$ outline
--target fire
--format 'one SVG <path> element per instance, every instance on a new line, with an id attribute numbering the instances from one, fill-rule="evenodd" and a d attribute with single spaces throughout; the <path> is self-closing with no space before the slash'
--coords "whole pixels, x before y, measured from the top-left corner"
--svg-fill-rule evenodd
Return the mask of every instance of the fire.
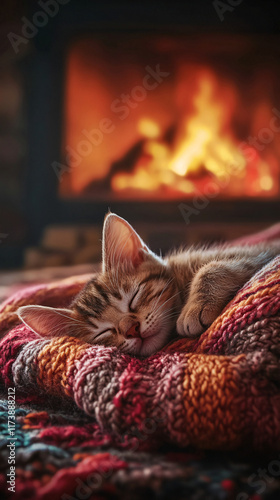
<path id="1" fill-rule="evenodd" d="M 228 131 L 224 131 L 226 119 L 224 110 L 227 104 L 221 99 L 215 97 L 218 93 L 218 83 L 211 74 L 207 74 L 200 80 L 198 91 L 194 99 L 194 111 L 192 117 L 185 117 L 178 129 L 179 138 L 175 141 L 175 148 L 163 142 L 160 137 L 161 129 L 160 124 L 155 122 L 148 118 L 141 118 L 138 124 L 138 129 L 146 140 L 143 149 L 143 153 L 134 167 L 133 171 L 129 173 L 117 173 L 112 180 L 112 187 L 114 191 L 130 189 L 147 191 L 154 190 L 168 190 L 172 185 L 174 191 L 190 194 L 195 192 L 195 185 L 192 178 L 202 173 L 221 180 L 227 177 L 234 166 L 234 174 L 241 178 L 245 176 L 246 170 L 246 161 L 242 153 L 238 148 L 237 142 Z M 264 190 L 270 186 L 270 182 L 268 178 L 262 182 Z"/>
<path id="2" fill-rule="evenodd" d="M 138 125 L 138 129 L 140 133 L 148 138 L 155 138 L 159 137 L 161 130 L 159 125 L 152 120 L 143 118 L 139 121 Z"/>
<path id="3" fill-rule="evenodd" d="M 111 55 L 104 46 L 100 53 L 100 41 L 87 39 L 78 41 L 70 51 L 67 71 L 65 100 L 65 132 L 62 163 L 66 165 L 59 188 L 61 196 L 87 196 L 102 199 L 169 199 L 190 198 L 207 190 L 210 184 L 215 184 L 217 195 L 224 198 L 243 197 L 267 197 L 279 195 L 279 163 L 280 147 L 277 138 L 270 138 L 268 124 L 280 116 L 272 116 L 273 104 L 259 75 L 251 89 L 252 96 L 248 95 L 248 90 L 237 80 L 229 78 L 226 72 L 216 73 L 214 69 L 202 64 L 188 62 L 181 55 L 181 46 L 171 54 L 173 72 L 168 80 L 149 92 L 144 100 L 133 102 L 131 107 L 118 105 L 117 111 L 112 105 L 117 97 L 137 87 L 143 79 L 142 63 L 121 57 L 122 71 L 115 72 Z M 126 115 L 123 119 L 123 107 Z"/>

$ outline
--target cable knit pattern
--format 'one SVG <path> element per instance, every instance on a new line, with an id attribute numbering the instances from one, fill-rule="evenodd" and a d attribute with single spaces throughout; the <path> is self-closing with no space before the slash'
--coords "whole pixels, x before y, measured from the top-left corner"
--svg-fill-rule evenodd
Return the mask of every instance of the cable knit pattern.
<path id="1" fill-rule="evenodd" d="M 86 278 L 64 280 L 58 283 L 32 288 L 9 299 L 2 307 L 0 315 L 3 330 L 16 325 L 1 341 L 0 351 L 1 361 L 0 368 L 1 380 L 6 386 L 15 385 L 23 400 L 42 399 L 45 393 L 74 400 L 77 406 L 96 421 L 102 429 L 117 435 L 124 434 L 134 427 L 141 432 L 150 428 L 159 441 L 166 441 L 185 446 L 190 444 L 200 448 L 231 449 L 249 444 L 257 449 L 269 448 L 280 449 L 280 360 L 280 256 L 256 274 L 238 294 L 206 332 L 197 340 L 179 339 L 144 361 L 123 354 L 113 347 L 91 346 L 75 338 L 67 337 L 56 338 L 50 341 L 42 339 L 23 325 L 16 324 L 15 310 L 21 305 L 31 303 L 50 304 L 58 306 L 67 305 L 83 284 Z"/>

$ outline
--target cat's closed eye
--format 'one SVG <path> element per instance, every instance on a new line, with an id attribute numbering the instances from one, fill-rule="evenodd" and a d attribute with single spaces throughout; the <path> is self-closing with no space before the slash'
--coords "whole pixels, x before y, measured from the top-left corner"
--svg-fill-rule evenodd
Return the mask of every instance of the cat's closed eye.
<path id="1" fill-rule="evenodd" d="M 128 307 L 130 312 L 134 312 L 136 308 L 136 307 L 139 297 L 140 294 L 139 293 L 141 288 L 139 286 L 138 288 L 132 297 L 129 303 Z"/>
<path id="2" fill-rule="evenodd" d="M 94 340 L 99 340 L 104 339 L 116 333 L 116 330 L 113 328 L 107 328 L 102 331 L 96 334 L 94 338 Z"/>

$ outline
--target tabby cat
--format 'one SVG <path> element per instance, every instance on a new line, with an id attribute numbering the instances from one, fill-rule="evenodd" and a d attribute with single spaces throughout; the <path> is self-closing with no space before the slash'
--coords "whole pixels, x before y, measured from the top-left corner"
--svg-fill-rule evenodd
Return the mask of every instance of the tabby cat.
<path id="1" fill-rule="evenodd" d="M 34 331 L 45 337 L 68 335 L 77 337 L 91 344 L 102 344 L 106 346 L 116 346 L 125 353 L 138 356 L 148 356 L 159 350 L 176 335 L 176 330 L 179 335 L 189 337 L 197 337 L 213 322 L 236 293 L 253 274 L 280 252 L 280 241 L 248 247 L 224 247 L 193 249 L 175 252 L 164 258 L 154 255 L 127 221 L 110 212 L 105 218 L 103 230 L 103 249 L 102 270 L 89 281 L 75 298 L 69 309 L 56 309 L 42 306 L 32 305 L 21 307 L 17 312 L 22 321 Z"/>

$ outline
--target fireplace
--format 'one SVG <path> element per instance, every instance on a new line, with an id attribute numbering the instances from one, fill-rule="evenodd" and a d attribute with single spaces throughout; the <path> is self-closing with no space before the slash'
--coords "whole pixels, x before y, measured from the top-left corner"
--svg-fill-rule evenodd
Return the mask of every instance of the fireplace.
<path id="1" fill-rule="evenodd" d="M 60 178 L 59 193 L 61 199 L 111 203 L 116 201 L 143 202 L 190 200 L 198 196 L 212 196 L 217 200 L 279 200 L 280 116 L 280 70 L 277 58 L 265 58 L 268 45 L 275 50 L 275 40 L 268 41 L 255 36 L 214 35 L 200 36 L 188 36 L 173 34 L 107 34 L 81 37 L 70 44 L 66 58 L 64 111 L 61 164 L 52 163 Z"/>
<path id="2" fill-rule="evenodd" d="M 226 238 L 263 227 L 278 220 L 280 204 L 279 162 L 280 150 L 280 100 L 279 35 L 266 11 L 251 8 L 245 2 L 221 22 L 211 2 L 179 3 L 133 2 L 106 2 L 100 5 L 82 0 L 66 4 L 62 15 L 42 30 L 34 41 L 35 49 L 28 60 L 29 146 L 28 171 L 26 177 L 26 214 L 29 228 L 27 245 L 37 245 L 46 226 L 53 224 L 68 225 L 93 224 L 100 228 L 104 215 L 109 209 L 128 219 L 151 242 L 155 250 L 184 242 L 191 243 L 197 225 L 202 228 L 194 239 Z"/>

